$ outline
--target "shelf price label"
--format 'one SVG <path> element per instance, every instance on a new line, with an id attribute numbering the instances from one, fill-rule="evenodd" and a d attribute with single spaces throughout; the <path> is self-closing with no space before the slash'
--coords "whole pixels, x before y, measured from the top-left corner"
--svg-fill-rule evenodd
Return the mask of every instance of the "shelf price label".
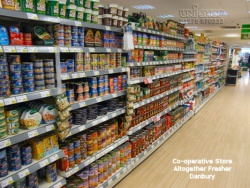
<path id="1" fill-rule="evenodd" d="M 95 71 L 93 72 L 95 76 L 100 75 L 100 72 L 99 71 Z"/>
<path id="2" fill-rule="evenodd" d="M 15 52 L 16 52 L 16 50 L 15 46 L 3 46 L 4 52 L 8 53 Z"/>
<path id="3" fill-rule="evenodd" d="M 33 130 L 33 131 L 28 132 L 28 137 L 30 138 L 34 138 L 32 137 L 38 136 L 38 131 L 37 130 Z"/>
<path id="4" fill-rule="evenodd" d="M 52 47 L 47 47 L 50 54 L 51 53 L 55 53 L 56 52 L 56 48 Z"/>
<path id="5" fill-rule="evenodd" d="M 79 130 L 80 132 L 86 129 L 85 125 L 81 126 L 80 125 Z"/>
<path id="6" fill-rule="evenodd" d="M 4 103 L 5 105 L 16 104 L 16 101 L 15 97 L 11 97 L 11 98 L 4 99 Z"/>
<path id="7" fill-rule="evenodd" d="M 0 100 L 0 107 L 4 106 L 4 101 L 2 100 Z"/>
<path id="8" fill-rule="evenodd" d="M 94 51 L 95 53 L 95 48 L 89 48 L 89 52 L 93 53 Z"/>
<path id="9" fill-rule="evenodd" d="M 17 103 L 25 102 L 28 101 L 27 96 L 25 95 L 20 95 L 22 96 L 17 96 L 16 99 Z"/>
<path id="10" fill-rule="evenodd" d="M 143 81 L 145 84 L 149 84 L 152 83 L 152 78 L 144 78 Z"/>
<path id="11" fill-rule="evenodd" d="M 29 53 L 33 53 L 38 52 L 38 51 L 37 47 L 27 47 Z"/>
<path id="12" fill-rule="evenodd" d="M 111 48 L 106 48 L 106 52 L 111 52 Z"/>
<path id="13" fill-rule="evenodd" d="M 38 18 L 37 14 L 31 13 L 25 13 L 27 14 L 27 18 L 30 19 L 34 20 L 38 20 Z"/>
<path id="14" fill-rule="evenodd" d="M 59 159 L 59 158 L 58 154 L 56 154 L 50 157 L 50 159 L 51 163 Z"/>
<path id="15" fill-rule="evenodd" d="M 0 47 L 0 52 L 3 52 L 3 50 L 1 46 Z"/>
<path id="16" fill-rule="evenodd" d="M 56 184 L 52 187 L 55 188 L 61 188 L 63 186 L 61 182 L 60 182 Z"/>
<path id="17" fill-rule="evenodd" d="M 50 96 L 50 92 L 48 91 L 43 91 L 45 92 L 40 92 L 42 98 L 49 97 Z"/>
<path id="18" fill-rule="evenodd" d="M 158 122 L 160 120 L 161 116 L 159 115 L 155 116 L 153 119 L 154 123 Z"/>
<path id="19" fill-rule="evenodd" d="M 118 52 L 121 53 L 122 51 L 122 49 L 118 49 Z"/>
<path id="20" fill-rule="evenodd" d="M 80 102 L 82 103 L 79 103 L 80 108 L 87 106 L 86 105 L 86 103 L 84 102 Z"/>
<path id="21" fill-rule="evenodd" d="M 82 22 L 78 21 L 74 21 L 75 26 L 80 26 L 81 27 L 82 26 Z"/>
<path id="22" fill-rule="evenodd" d="M 42 168 L 47 165 L 49 164 L 49 163 L 48 159 L 46 159 L 40 162 L 39 163 L 40 167 Z"/>
<path id="23" fill-rule="evenodd" d="M 29 175 L 30 174 L 29 169 L 26 169 L 18 173 L 18 175 L 20 179 L 24 177 Z"/>
<path id="24" fill-rule="evenodd" d="M 20 46 L 16 46 L 16 52 L 23 53 L 27 53 L 27 47 Z"/>
<path id="25" fill-rule="evenodd" d="M 115 72 L 113 71 L 115 70 L 111 69 L 107 71 L 111 74 Z"/>
<path id="26" fill-rule="evenodd" d="M 111 29 L 111 27 L 109 26 L 105 26 L 105 30 L 106 30 L 110 31 Z"/>
<path id="27" fill-rule="evenodd" d="M 73 79 L 79 78 L 79 74 L 77 73 L 73 73 L 71 74 Z"/>
<path id="28" fill-rule="evenodd" d="M 69 49 L 66 47 L 60 47 L 61 52 L 69 52 Z"/>
<path id="29" fill-rule="evenodd" d="M 86 74 L 84 72 L 80 72 L 79 75 L 79 77 L 83 78 L 81 77 L 86 77 Z"/>
<path id="30" fill-rule="evenodd" d="M 13 183 L 13 178 L 11 177 L 8 178 L 0 182 L 1 187 L 5 187 Z"/>
<path id="31" fill-rule="evenodd" d="M 8 139 L 5 140 L 0 142 L 0 149 L 7 147 L 11 145 L 11 141 Z"/>
<path id="32" fill-rule="evenodd" d="M 48 132 L 55 129 L 55 126 L 53 124 L 51 125 L 46 126 L 46 131 Z"/>

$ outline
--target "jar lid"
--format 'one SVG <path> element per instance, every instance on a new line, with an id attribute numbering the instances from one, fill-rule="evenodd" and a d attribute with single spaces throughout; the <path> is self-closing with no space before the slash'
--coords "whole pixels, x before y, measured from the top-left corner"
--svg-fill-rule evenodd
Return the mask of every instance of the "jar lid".
<path id="1" fill-rule="evenodd" d="M 129 8 L 125 8 L 122 10 L 126 11 L 129 11 Z"/>
<path id="2" fill-rule="evenodd" d="M 92 11 L 93 16 L 94 15 L 98 15 L 100 13 L 97 11 Z"/>
<path id="3" fill-rule="evenodd" d="M 103 18 L 112 18 L 112 14 L 105 14 L 104 13 Z"/>
<path id="4" fill-rule="evenodd" d="M 117 19 L 118 21 L 118 16 L 113 16 L 112 19 Z"/>
<path id="5" fill-rule="evenodd" d="M 80 11 L 84 12 L 85 8 L 81 7 L 77 7 L 76 10 L 76 11 Z"/>
<path id="6" fill-rule="evenodd" d="M 99 4 L 99 8 L 104 8 L 104 4 Z"/>
<path id="7" fill-rule="evenodd" d="M 69 5 L 68 4 L 67 9 L 75 9 L 76 11 L 77 6 L 75 5 Z"/>
<path id="8" fill-rule="evenodd" d="M 118 6 L 118 10 L 119 9 L 123 10 L 123 6 Z"/>
<path id="9" fill-rule="evenodd" d="M 66 0 L 59 0 L 59 3 L 62 4 L 66 4 Z"/>
<path id="10" fill-rule="evenodd" d="M 85 11 L 83 12 L 88 13 L 92 13 L 92 10 L 90 9 L 85 9 Z"/>
<path id="11" fill-rule="evenodd" d="M 109 7 L 112 7 L 117 8 L 118 6 L 118 4 L 109 4 Z"/>
<path id="12" fill-rule="evenodd" d="M 119 17 L 118 20 L 123 21 L 123 17 Z"/>

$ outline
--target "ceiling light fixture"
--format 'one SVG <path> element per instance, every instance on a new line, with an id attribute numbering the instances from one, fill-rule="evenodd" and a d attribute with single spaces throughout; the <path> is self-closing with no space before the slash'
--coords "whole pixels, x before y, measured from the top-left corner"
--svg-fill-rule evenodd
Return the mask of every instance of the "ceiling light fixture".
<path id="1" fill-rule="evenodd" d="M 154 6 L 148 5 L 134 5 L 136 6 L 131 6 L 134 8 L 139 10 L 143 10 L 156 9 Z"/>
<path id="2" fill-rule="evenodd" d="M 171 15 L 160 15 L 156 17 L 160 18 L 173 18 L 175 16 Z"/>
<path id="3" fill-rule="evenodd" d="M 250 15 L 250 10 L 248 12 Z"/>

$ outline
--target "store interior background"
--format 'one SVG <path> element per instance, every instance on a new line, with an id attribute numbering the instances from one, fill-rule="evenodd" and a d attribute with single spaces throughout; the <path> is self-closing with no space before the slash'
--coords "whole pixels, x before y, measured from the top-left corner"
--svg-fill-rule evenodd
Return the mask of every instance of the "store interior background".
<path id="1" fill-rule="evenodd" d="M 210 1 L 205 0 L 199 1 L 201 0 L 156 0 L 158 1 L 150 0 L 129 0 L 125 1 L 119 0 L 102 0 L 103 4 L 117 3 L 122 6 L 129 7 L 129 11 L 130 15 L 133 13 L 143 12 L 150 16 L 158 21 L 163 22 L 167 20 L 165 19 L 170 19 L 178 21 L 188 20 L 180 16 L 180 10 L 198 10 L 202 9 L 207 10 L 222 10 L 221 18 L 223 19 L 223 24 L 209 24 L 211 23 L 203 24 L 200 19 L 198 24 L 194 24 L 194 19 L 189 20 L 189 23 L 185 26 L 197 35 L 203 34 L 213 40 L 223 41 L 227 43 L 228 47 L 228 51 L 227 58 L 228 68 L 234 68 L 236 69 L 238 65 L 238 61 L 241 56 L 245 56 L 244 57 L 245 62 L 250 52 L 250 39 L 246 40 L 241 40 L 241 28 L 242 24 L 248 24 L 250 21 L 250 0 L 208 0 Z M 132 7 L 137 6 L 140 5 L 148 5 L 152 6 L 152 9 L 136 9 Z M 243 63 L 243 68 L 245 65 Z"/>

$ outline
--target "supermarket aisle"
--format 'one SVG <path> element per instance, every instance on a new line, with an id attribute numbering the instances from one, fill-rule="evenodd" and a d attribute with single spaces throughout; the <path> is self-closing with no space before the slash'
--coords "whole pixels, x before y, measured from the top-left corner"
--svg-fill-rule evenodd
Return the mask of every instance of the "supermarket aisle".
<path id="1" fill-rule="evenodd" d="M 117 185 L 116 188 L 175 188 L 226 188 L 246 188 L 250 186 L 250 180 L 249 176 L 250 172 L 250 162 L 249 158 L 250 154 L 250 127 L 249 123 L 250 119 L 250 76 L 243 72 L 243 77 L 237 81 L 237 86 L 226 86 L 210 101 L 205 106 L 202 110 L 189 121 L 163 145 L 154 153 Z M 194 180 L 189 178 L 189 173 L 183 172 L 174 172 L 174 165 L 172 162 L 173 159 L 204 159 L 204 158 L 213 160 L 218 159 L 231 159 L 234 163 L 230 165 L 211 165 L 214 166 L 219 166 L 232 167 L 231 172 L 203 172 L 205 174 L 211 174 L 216 175 L 214 180 Z M 193 174 L 201 174 L 202 172 L 190 172 Z"/>

